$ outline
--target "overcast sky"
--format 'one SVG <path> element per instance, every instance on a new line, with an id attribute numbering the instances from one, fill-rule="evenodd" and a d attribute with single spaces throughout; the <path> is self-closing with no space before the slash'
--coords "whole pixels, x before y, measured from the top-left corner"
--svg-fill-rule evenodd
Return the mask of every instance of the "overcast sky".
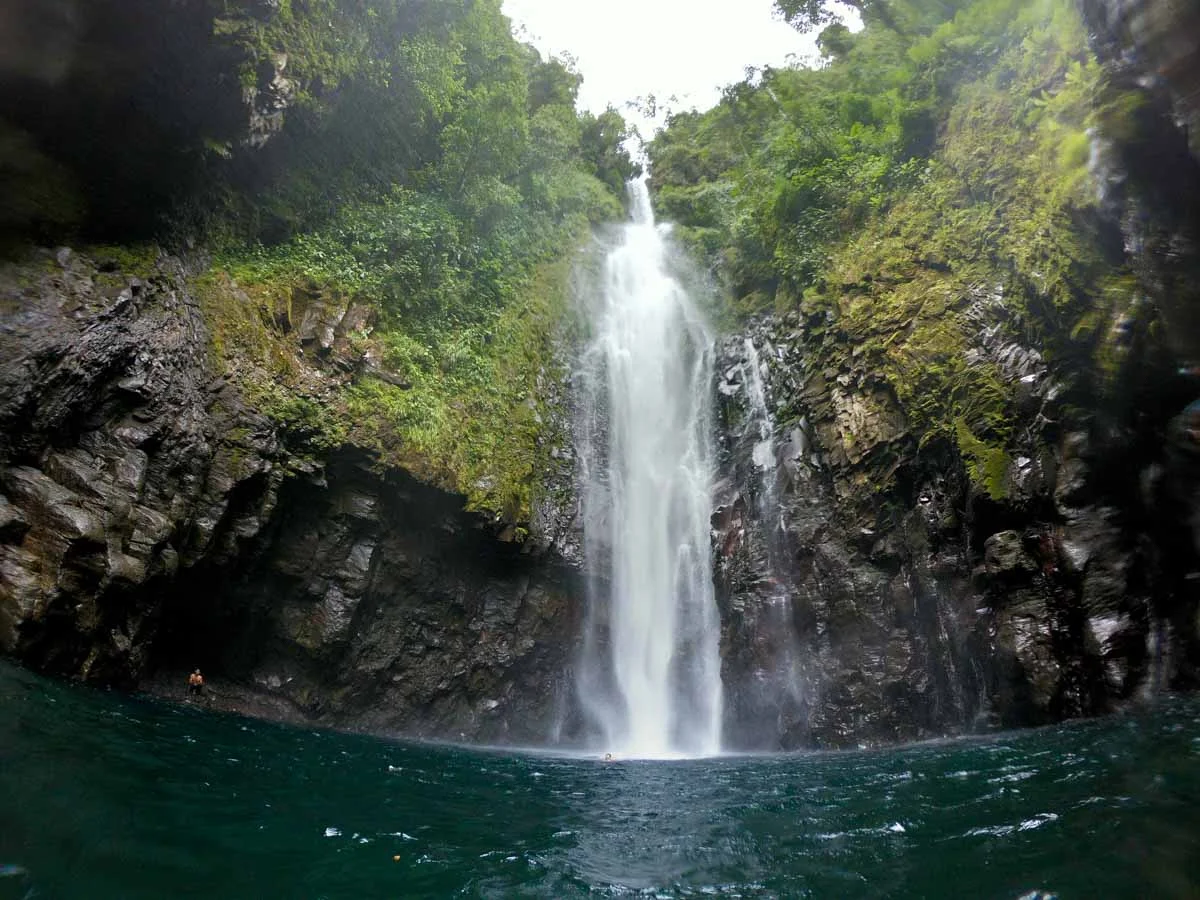
<path id="1" fill-rule="evenodd" d="M 773 15 L 773 0 L 503 0 L 504 11 L 512 19 L 518 36 L 535 44 L 546 54 L 568 53 L 575 57 L 584 79 L 579 104 L 596 112 L 611 104 L 624 111 L 625 102 L 650 94 L 676 109 L 706 108 L 718 101 L 720 87 L 743 79 L 746 66 L 785 65 L 791 58 L 806 59 L 815 56 L 815 36 L 799 34 Z"/>

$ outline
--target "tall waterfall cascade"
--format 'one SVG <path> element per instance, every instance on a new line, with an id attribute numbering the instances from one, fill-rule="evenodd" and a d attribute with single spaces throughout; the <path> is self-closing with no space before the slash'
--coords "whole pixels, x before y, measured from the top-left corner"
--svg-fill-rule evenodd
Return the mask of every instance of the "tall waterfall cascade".
<path id="1" fill-rule="evenodd" d="M 588 300 L 593 339 L 583 361 L 580 448 L 586 554 L 594 583 L 577 675 L 578 700 L 594 736 L 608 750 L 624 756 L 653 757 L 712 755 L 721 749 L 722 708 L 719 645 L 720 622 L 714 595 L 710 530 L 713 473 L 712 398 L 713 338 L 702 316 L 672 269 L 675 261 L 667 239 L 669 227 L 655 223 L 645 178 L 629 183 L 632 215 L 605 256 L 602 277 Z"/>

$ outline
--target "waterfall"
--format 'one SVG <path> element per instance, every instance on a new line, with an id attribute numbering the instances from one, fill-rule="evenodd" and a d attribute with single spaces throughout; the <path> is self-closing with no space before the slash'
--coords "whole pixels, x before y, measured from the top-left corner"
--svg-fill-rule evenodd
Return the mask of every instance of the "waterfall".
<path id="1" fill-rule="evenodd" d="M 780 496 L 779 465 L 774 439 L 776 421 L 769 407 L 762 359 L 752 338 L 746 337 L 743 342 L 743 372 L 747 401 L 745 425 L 745 438 L 752 442 L 750 458 L 757 476 L 755 513 L 763 534 L 768 589 L 759 625 L 762 641 L 772 662 L 771 669 L 758 672 L 758 701 L 776 709 L 775 731 L 783 734 L 788 728 L 789 722 L 800 715 L 798 704 L 803 702 L 802 661 L 795 634 L 787 556 L 786 529 Z"/>
<path id="2" fill-rule="evenodd" d="M 712 338 L 702 316 L 670 268 L 675 261 L 665 239 L 667 228 L 655 224 L 645 178 L 630 183 L 632 216 L 605 257 L 601 284 L 588 299 L 594 338 L 583 362 L 580 444 L 586 558 L 594 577 L 577 680 L 579 702 L 604 750 L 630 756 L 709 755 L 720 750 L 722 711 L 719 647 L 720 623 L 714 596 L 710 539 L 712 479 Z"/>
<path id="3" fill-rule="evenodd" d="M 747 414 L 747 427 L 757 431 L 758 437 L 754 444 L 751 456 L 752 461 L 758 470 L 761 487 L 758 504 L 759 520 L 766 529 L 770 569 L 774 575 L 777 566 L 778 536 L 783 528 L 777 493 L 777 474 L 778 470 L 773 438 L 775 423 L 766 403 L 766 390 L 762 375 L 762 363 L 752 338 L 746 337 L 743 344 L 748 403 Z"/>

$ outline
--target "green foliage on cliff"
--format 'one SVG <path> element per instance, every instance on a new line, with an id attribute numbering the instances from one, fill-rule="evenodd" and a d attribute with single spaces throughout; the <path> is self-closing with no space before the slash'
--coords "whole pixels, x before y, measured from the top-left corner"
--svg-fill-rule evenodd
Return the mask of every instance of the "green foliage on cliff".
<path id="1" fill-rule="evenodd" d="M 401 464 L 468 496 L 472 505 L 515 519 L 527 518 L 542 455 L 557 438 L 550 426 L 556 328 L 565 309 L 566 259 L 593 225 L 623 214 L 623 184 L 636 168 L 621 146 L 628 131 L 619 113 L 581 114 L 574 109 L 581 78 L 570 66 L 514 39 L 499 0 L 98 0 L 71 4 L 70 28 L 45 14 L 41 0 L 15 0 L 4 24 L 28 50 L 0 72 L 0 254 L 20 255 L 30 244 L 87 246 L 114 279 L 154 269 L 155 247 L 214 265 L 193 284 L 212 332 L 212 361 L 277 425 L 295 459 L 307 464 L 341 441 L 358 441 L 378 451 L 382 465 Z"/>
<path id="2" fill-rule="evenodd" d="M 924 0 L 897 0 L 863 9 L 867 27 L 855 35 L 837 24 L 821 34 L 826 63 L 818 69 L 772 70 L 726 90 L 722 103 L 707 113 L 676 116 L 649 148 L 657 203 L 725 285 L 738 313 L 799 310 L 809 327 L 815 371 L 832 367 L 861 382 L 883 382 L 897 399 L 919 443 L 941 440 L 957 447 L 978 487 L 995 497 L 1003 496 L 1022 363 L 1031 362 L 1013 348 L 1039 346 L 1052 364 L 1086 363 L 1104 332 L 1102 325 L 1121 277 L 1103 257 L 1093 232 L 1095 199 L 1088 175 L 1092 110 L 1101 75 L 1076 12 L 1066 0 L 985 0 L 938 5 Z M 819 24 L 823 12 L 814 4 L 779 4 L 801 25 Z M 1083 321 L 1092 321 L 1089 340 L 1079 340 Z"/>
<path id="3" fill-rule="evenodd" d="M 510 522 L 526 522 L 542 476 L 549 469 L 549 451 L 567 437 L 560 433 L 563 412 L 547 402 L 564 376 L 554 341 L 567 301 L 569 259 L 541 267 L 521 287 L 521 301 L 509 304 L 486 323 L 456 329 L 428 341 L 403 330 L 386 331 L 381 337 L 387 368 L 404 376 L 401 386 L 374 377 L 360 380 L 346 393 L 345 404 L 352 439 L 426 479 L 466 494 L 471 508 L 494 511 Z"/>
<path id="4" fill-rule="evenodd" d="M 238 3 L 217 23 L 218 37 L 243 49 L 245 89 L 291 93 L 284 129 L 260 151 L 269 174 L 230 170 L 223 204 L 206 212 L 208 232 L 220 239 L 217 263 L 259 308 L 254 321 L 297 323 L 294 308 L 316 297 L 368 307 L 370 313 L 334 353 L 355 370 L 335 395 L 318 398 L 329 435 L 375 449 L 384 464 L 402 465 L 426 479 L 466 494 L 471 505 L 515 521 L 527 521 L 544 455 L 556 439 L 549 393 L 558 378 L 554 339 L 566 307 L 567 268 L 562 264 L 591 225 L 622 214 L 623 185 L 634 169 L 621 144 L 627 132 L 619 114 L 581 115 L 573 108 L 581 79 L 571 68 L 513 40 L 497 0 L 291 0 L 272 15 L 255 18 Z M 283 380 L 289 392 L 304 391 L 302 381 L 265 366 L 239 370 L 242 381 Z M 247 385 L 281 423 L 292 415 L 267 386 Z M 237 330 L 239 319 L 225 310 L 220 320 Z M 226 338 L 223 359 L 237 371 Z"/>
<path id="5" fill-rule="evenodd" d="M 224 226 L 238 236 L 274 244 L 345 218 L 346 207 L 362 203 L 388 205 L 398 187 L 433 198 L 479 239 L 538 240 L 569 220 L 608 217 L 622 194 L 613 169 L 627 177 L 633 166 L 620 148 L 626 129 L 616 112 L 598 118 L 575 113 L 574 104 L 581 78 L 562 61 L 541 59 L 536 50 L 513 39 L 498 0 L 291 0 L 269 15 L 257 14 L 248 2 L 226 0 L 227 15 L 214 21 L 218 39 L 238 55 L 245 90 L 258 107 L 281 107 L 284 128 L 264 135 L 253 166 L 229 166 L 222 174 L 228 185 Z"/>

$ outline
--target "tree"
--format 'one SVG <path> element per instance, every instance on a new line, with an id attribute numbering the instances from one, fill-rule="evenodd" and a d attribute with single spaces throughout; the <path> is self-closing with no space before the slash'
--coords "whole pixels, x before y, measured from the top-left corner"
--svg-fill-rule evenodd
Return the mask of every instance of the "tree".
<path id="1" fill-rule="evenodd" d="M 835 21 L 836 15 L 827 5 L 826 0 L 776 0 L 776 6 L 788 24 L 803 32 L 807 32 Z"/>
<path id="2" fill-rule="evenodd" d="M 529 48 L 531 52 L 531 62 L 529 78 L 529 104 L 531 113 L 547 105 L 560 105 L 573 108 L 583 79 L 575 70 L 570 59 L 552 58 L 543 62 L 536 50 Z"/>
<path id="3" fill-rule="evenodd" d="M 828 0 L 776 0 L 776 6 L 788 23 L 798 30 L 808 32 L 829 24 L 837 20 L 836 12 L 828 6 Z M 898 33 L 903 33 L 897 22 L 892 2 L 888 0 L 842 0 L 845 4 L 857 10 L 866 24 L 876 22 Z"/>
<path id="4" fill-rule="evenodd" d="M 854 36 L 847 26 L 839 22 L 834 22 L 826 27 L 817 37 L 817 44 L 823 56 L 836 60 L 842 60 L 847 57 L 854 43 Z"/>
<path id="5" fill-rule="evenodd" d="M 580 143 L 580 157 L 590 167 L 592 174 L 619 196 L 624 196 L 625 182 L 640 173 L 640 168 L 631 159 L 624 145 L 631 133 L 621 114 L 610 107 L 597 116 L 585 112 L 581 117 L 583 127 Z"/>

